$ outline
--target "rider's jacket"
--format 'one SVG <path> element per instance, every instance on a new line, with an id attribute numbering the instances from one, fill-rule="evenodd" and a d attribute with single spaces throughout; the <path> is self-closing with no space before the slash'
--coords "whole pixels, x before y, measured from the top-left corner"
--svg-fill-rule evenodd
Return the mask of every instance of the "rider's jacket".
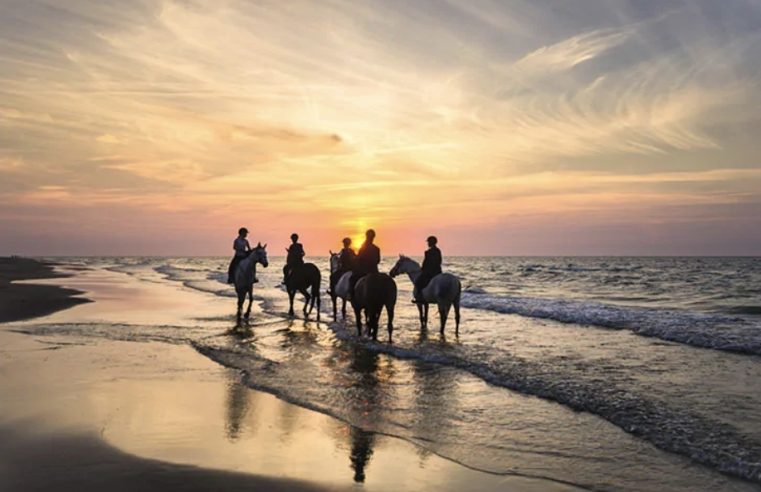
<path id="1" fill-rule="evenodd" d="M 432 277 L 441 273 L 442 273 L 442 255 L 440 249 L 434 245 L 426 251 L 422 267 L 422 272 L 429 277 Z"/>
<path id="2" fill-rule="evenodd" d="M 350 271 L 354 269 L 354 265 L 356 261 L 357 256 L 353 249 L 349 248 L 343 248 L 340 254 L 339 259 L 339 271 L 345 272 Z"/>
<path id="3" fill-rule="evenodd" d="M 360 274 L 378 273 L 378 266 L 381 260 L 380 254 L 380 250 L 376 245 L 365 242 L 360 249 L 357 258 L 355 271 Z"/>
<path id="4" fill-rule="evenodd" d="M 288 249 L 287 259 L 286 262 L 288 266 L 300 265 L 304 263 L 303 258 L 305 254 L 304 252 L 303 245 L 299 243 L 293 243 Z"/>

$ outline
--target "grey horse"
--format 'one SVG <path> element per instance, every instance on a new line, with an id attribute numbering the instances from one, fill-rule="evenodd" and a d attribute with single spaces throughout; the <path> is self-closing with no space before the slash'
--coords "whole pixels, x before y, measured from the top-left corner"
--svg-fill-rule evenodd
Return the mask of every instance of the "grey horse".
<path id="1" fill-rule="evenodd" d="M 246 295 L 248 295 L 249 301 L 247 309 L 243 317 L 245 320 L 249 320 L 253 299 L 253 286 L 255 282 L 256 274 L 256 265 L 259 264 L 266 268 L 268 263 L 266 248 L 266 244 L 262 246 L 259 242 L 257 246 L 250 251 L 247 257 L 240 261 L 234 273 L 234 283 L 237 296 L 237 322 L 241 322 L 243 305 Z"/>
<path id="2" fill-rule="evenodd" d="M 352 273 L 350 272 L 346 272 L 339 278 L 331 292 L 330 291 L 333 307 L 333 318 L 335 322 L 337 319 L 337 300 L 339 297 L 342 301 L 342 316 L 345 321 L 346 317 L 346 304 L 349 299 L 350 289 L 350 280 Z M 337 271 L 339 267 L 339 254 L 331 251 L 330 254 L 330 264 L 331 274 Z"/>
<path id="3" fill-rule="evenodd" d="M 460 315 L 461 281 L 455 276 L 448 273 L 442 273 L 433 277 L 422 293 L 415 291 L 415 298 L 424 302 L 418 303 L 421 328 L 427 328 L 429 304 L 433 303 L 437 304 L 440 317 L 440 330 L 443 335 L 450 308 L 454 306 L 456 327 L 455 334 L 459 335 Z M 399 255 L 399 259 L 390 272 L 391 277 L 406 273 L 414 284 L 422 273 L 420 265 L 414 260 L 403 255 Z"/>

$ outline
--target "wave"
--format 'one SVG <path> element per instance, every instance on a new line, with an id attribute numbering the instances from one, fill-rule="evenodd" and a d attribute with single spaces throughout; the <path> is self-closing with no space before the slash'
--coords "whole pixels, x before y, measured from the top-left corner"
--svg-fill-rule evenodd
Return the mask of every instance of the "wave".
<path id="1" fill-rule="evenodd" d="M 744 315 L 761 315 L 761 305 L 742 305 L 738 306 L 734 306 L 726 309 L 726 311 L 733 314 Z"/>
<path id="2" fill-rule="evenodd" d="M 161 274 L 169 280 L 181 283 L 184 286 L 192 289 L 222 297 L 236 297 L 235 291 L 226 284 L 226 272 L 211 271 L 207 269 L 185 268 L 179 268 L 169 264 L 165 264 L 153 268 L 156 272 Z"/>
<path id="3" fill-rule="evenodd" d="M 715 315 L 679 310 L 620 306 L 594 302 L 560 299 L 503 296 L 480 293 L 472 293 L 467 290 L 463 293 L 462 306 L 470 308 L 494 311 L 499 313 L 554 320 L 561 322 L 615 329 L 628 329 L 637 334 L 690 345 L 705 348 L 757 355 L 761 355 L 761 327 L 759 323 L 735 316 Z"/>
<path id="4" fill-rule="evenodd" d="M 503 353 L 484 346 L 457 347 L 448 353 L 429 347 L 403 348 L 385 344 L 371 343 L 366 348 L 400 358 L 418 359 L 433 363 L 452 366 L 467 371 L 491 384 L 558 402 L 575 410 L 589 412 L 599 416 L 628 432 L 651 442 L 661 449 L 681 454 L 726 473 L 757 482 L 761 481 L 761 446 L 749 440 L 730 426 L 669 405 L 665 402 L 654 400 L 609 383 L 601 384 L 597 381 L 573 380 L 552 372 L 546 365 L 523 360 L 513 356 L 505 358 Z"/>
<path id="5" fill-rule="evenodd" d="M 599 416 L 627 432 L 650 442 L 660 449 L 682 455 L 727 474 L 757 482 L 761 482 L 761 445 L 726 424 L 690 411 L 597 378 L 570 377 L 560 369 L 553 369 L 553 363 L 539 363 L 512 356 L 490 346 L 444 345 L 434 342 L 403 346 L 371 341 L 353 336 L 340 324 L 332 323 L 331 328 L 338 337 L 361 349 L 403 360 L 420 361 L 462 370 L 493 385 L 560 403 L 574 410 L 586 412 Z M 296 382 L 288 365 L 252 352 L 194 342 L 196 350 L 222 365 L 244 371 L 248 386 L 272 393 L 288 401 L 332 416 L 356 425 L 362 425 L 342 408 L 328 403 L 330 399 L 309 385 L 304 386 Z M 409 439 L 408 431 L 392 421 L 372 423 L 370 430 Z M 505 473 L 505 470 L 479 468 L 490 473 Z"/>

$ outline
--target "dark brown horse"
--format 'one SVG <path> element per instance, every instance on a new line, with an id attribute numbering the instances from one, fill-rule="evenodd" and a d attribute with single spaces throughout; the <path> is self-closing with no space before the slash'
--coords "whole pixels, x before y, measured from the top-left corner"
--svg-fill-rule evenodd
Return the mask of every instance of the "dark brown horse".
<path id="1" fill-rule="evenodd" d="M 303 311 L 305 317 L 312 313 L 316 301 L 317 311 L 317 320 L 320 321 L 320 293 L 321 275 L 319 270 L 313 263 L 306 263 L 303 265 L 295 266 L 287 278 L 286 283 L 286 289 L 288 293 L 290 305 L 289 310 L 289 315 L 294 317 L 294 311 L 293 306 L 295 294 L 299 292 L 304 296 L 305 300 Z"/>
<path id="2" fill-rule="evenodd" d="M 361 312 L 364 308 L 367 321 L 368 333 L 373 339 L 377 340 L 379 321 L 383 306 L 387 309 L 389 341 L 391 341 L 393 329 L 394 312 L 397 295 L 397 287 L 395 281 L 388 275 L 384 273 L 370 273 L 357 281 L 351 301 L 354 309 L 359 337 L 362 333 Z"/>

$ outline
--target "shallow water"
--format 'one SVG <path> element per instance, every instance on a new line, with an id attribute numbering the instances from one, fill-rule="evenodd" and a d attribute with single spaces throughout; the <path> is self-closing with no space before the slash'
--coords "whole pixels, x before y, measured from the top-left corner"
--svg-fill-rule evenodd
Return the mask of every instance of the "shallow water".
<path id="1" fill-rule="evenodd" d="M 450 328 L 443 337 L 434 329 L 420 333 L 407 278 L 396 279 L 400 288 L 394 344 L 357 338 L 350 314 L 348 323 L 318 323 L 286 319 L 287 298 L 279 287 L 279 259 L 260 271 L 255 293 L 258 303 L 250 333 L 228 336 L 234 304 L 231 289 L 222 283 L 228 260 L 217 258 L 90 258 L 65 260 L 65 264 L 93 269 L 67 281 L 72 286 L 112 296 L 133 296 L 133 307 L 123 312 L 104 312 L 97 302 L 76 309 L 76 319 L 60 313 L 44 325 L 30 323 L 22 329 L 40 335 L 52 333 L 84 337 L 190 343 L 201 353 L 226 366 L 244 371 L 246 384 L 374 432 L 404 437 L 429 451 L 483 471 L 546 478 L 599 490 L 742 490 L 761 481 L 761 348 L 761 320 L 757 313 L 760 259 L 454 258 L 447 266 L 464 280 L 463 325 L 458 339 Z M 187 322 L 186 301 L 180 298 L 193 295 L 197 310 Z M 323 321 L 328 321 L 329 300 L 323 296 Z M 163 316 L 155 317 L 155 303 L 162 303 Z M 745 484 L 729 478 L 716 470 L 745 479 Z M 142 317 L 140 305 L 150 306 Z M 326 275 L 326 261 L 318 261 Z"/>

